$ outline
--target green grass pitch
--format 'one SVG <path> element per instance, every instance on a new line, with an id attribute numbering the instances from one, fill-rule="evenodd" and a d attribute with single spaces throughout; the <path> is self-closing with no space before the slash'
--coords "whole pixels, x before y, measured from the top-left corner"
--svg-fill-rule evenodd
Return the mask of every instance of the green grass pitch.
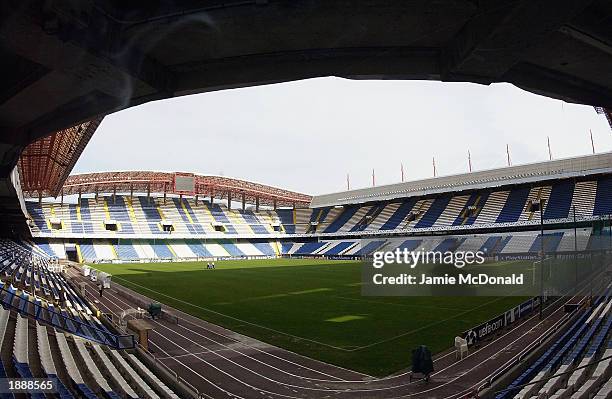
<path id="1" fill-rule="evenodd" d="M 409 366 L 411 349 L 424 343 L 435 353 L 451 347 L 455 336 L 465 330 L 481 323 L 519 303 L 523 298 L 464 297 L 460 298 L 436 297 L 362 297 L 360 292 L 361 262 L 302 259 L 272 259 L 267 260 L 237 260 L 217 261 L 215 270 L 206 270 L 206 262 L 101 264 L 94 267 L 113 275 L 113 282 L 121 284 L 165 304 L 238 332 L 313 358 L 376 376 L 387 375 Z"/>

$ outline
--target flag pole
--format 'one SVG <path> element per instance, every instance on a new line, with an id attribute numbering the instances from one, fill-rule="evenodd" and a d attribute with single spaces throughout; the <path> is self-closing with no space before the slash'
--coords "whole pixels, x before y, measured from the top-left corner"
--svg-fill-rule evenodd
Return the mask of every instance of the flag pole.
<path id="1" fill-rule="evenodd" d="M 507 157 L 507 162 L 508 166 L 511 166 L 511 160 L 509 150 L 509 146 L 507 143 L 506 147 Z"/>
<path id="2" fill-rule="evenodd" d="M 592 148 L 592 153 L 595 154 L 594 140 L 593 139 L 592 131 L 593 130 L 589 129 L 591 142 Z"/>
<path id="3" fill-rule="evenodd" d="M 469 170 L 470 174 L 472 172 L 472 168 L 471 155 L 470 150 L 468 150 L 468 162 Z"/>

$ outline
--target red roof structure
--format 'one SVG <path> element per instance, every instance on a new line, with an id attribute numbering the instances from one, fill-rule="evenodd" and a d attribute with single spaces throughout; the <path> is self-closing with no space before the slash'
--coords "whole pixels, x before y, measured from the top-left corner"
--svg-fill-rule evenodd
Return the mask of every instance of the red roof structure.
<path id="1" fill-rule="evenodd" d="M 259 205 L 276 206 L 309 206 L 312 196 L 258 183 L 229 177 L 209 175 L 201 175 L 176 172 L 132 171 L 123 171 L 121 172 L 106 172 L 81 174 L 69 176 L 61 190 L 63 195 L 85 194 L 90 193 L 98 194 L 103 193 L 131 193 L 184 194 L 209 198 L 224 199 Z M 175 180 L 177 176 L 186 177 L 193 176 L 193 190 L 183 190 L 175 187 Z"/>
<path id="2" fill-rule="evenodd" d="M 55 197 L 59 195 L 65 181 L 85 147 L 100 124 L 104 117 L 100 117 L 53 133 L 37 140 L 28 145 L 23 151 L 19 159 L 18 166 L 22 191 L 26 197 Z"/>

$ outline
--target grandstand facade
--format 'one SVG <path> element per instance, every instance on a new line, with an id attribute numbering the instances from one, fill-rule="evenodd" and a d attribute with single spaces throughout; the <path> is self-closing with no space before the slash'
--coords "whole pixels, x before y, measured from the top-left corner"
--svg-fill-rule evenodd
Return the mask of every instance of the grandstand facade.
<path id="1" fill-rule="evenodd" d="M 540 246 L 542 223 L 547 231 L 546 251 L 585 251 L 593 246 L 589 239 L 596 223 L 608 225 L 612 209 L 612 153 L 602 154 L 524 165 L 311 197 L 301 194 L 235 179 L 199 176 L 194 191 L 177 193 L 172 187 L 173 175 L 145 172 L 104 173 L 72 176 L 65 184 L 60 198 L 53 200 L 34 198 L 25 202 L 35 243 L 49 255 L 83 261 L 95 261 L 280 256 L 362 256 L 381 248 L 407 247 L 413 249 L 482 249 L 492 256 L 525 253 L 537 254 Z M 361 247 L 361 238 L 371 238 L 366 248 Z M 576 225 L 578 238 L 576 248 L 572 239 Z M 64 200 L 64 194 L 73 196 L 72 201 Z"/>

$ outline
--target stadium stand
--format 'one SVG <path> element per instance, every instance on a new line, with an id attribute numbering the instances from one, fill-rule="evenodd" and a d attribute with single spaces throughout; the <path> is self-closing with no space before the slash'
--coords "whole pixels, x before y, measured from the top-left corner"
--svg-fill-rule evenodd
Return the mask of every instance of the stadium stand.
<path id="1" fill-rule="evenodd" d="M 612 212 L 608 194 L 612 188 L 612 178 L 595 177 L 576 182 L 570 179 L 556 181 L 548 185 L 520 185 L 509 189 L 485 189 L 466 194 L 446 195 L 430 198 L 411 197 L 400 201 L 383 201 L 370 204 L 307 209 L 245 210 L 233 210 L 219 204 L 200 201 L 197 206 L 193 198 L 172 198 L 167 201 L 157 198 L 139 196 L 132 198 L 121 195 L 99 198 L 82 198 L 78 204 L 36 203 L 27 200 L 27 208 L 33 221 L 32 228 L 39 247 L 49 254 L 53 252 L 48 245 L 54 244 L 53 238 L 78 238 L 82 259 L 101 259 L 109 256 L 96 253 L 110 250 L 105 246 L 97 247 L 92 239 L 110 239 L 113 247 L 119 237 L 138 239 L 159 239 L 164 236 L 170 239 L 208 238 L 220 240 L 263 237 L 270 241 L 295 234 L 318 236 L 348 235 L 358 237 L 363 234 L 377 231 L 411 233 L 489 228 L 498 225 L 508 228 L 514 225 L 537 227 L 540 217 L 539 205 L 543 208 L 543 218 L 546 223 L 559 223 L 572 220 L 575 209 L 577 220 L 594 220 Z M 118 258 L 139 258 L 127 247 L 119 249 Z M 175 254 L 156 245 L 154 257 L 165 258 Z M 119 226 L 115 232 L 104 227 L 107 220 L 114 220 Z M 60 219 L 60 228 L 52 226 L 51 221 Z M 172 227 L 165 230 L 163 223 Z M 512 250 L 514 243 L 505 252 Z"/>
<path id="2" fill-rule="evenodd" d="M 155 374 L 155 370 L 144 366 L 135 353 L 115 350 L 111 348 L 133 348 L 134 344 L 132 335 L 123 336 L 114 332 L 97 318 L 88 302 L 75 291 L 66 278 L 52 265 L 44 252 L 35 250 L 31 247 L 9 240 L 0 240 L 0 256 L 2 280 L 0 284 L 0 342 L 12 348 L 10 361 L 3 357 L 0 363 L 0 374 L 18 376 L 22 378 L 48 378 L 54 382 L 56 391 L 60 398 L 99 398 L 143 397 L 150 398 L 162 397 L 179 398 Z M 45 394 L 31 393 L 30 398 L 45 398 Z M 107 363 L 108 357 L 103 353 L 109 353 L 115 366 Z"/>
<path id="3" fill-rule="evenodd" d="M 608 338 L 612 324 L 612 301 L 610 297 L 611 290 L 609 286 L 606 294 L 595 298 L 594 305 L 586 309 L 578 310 L 571 325 L 550 346 L 544 353 L 509 385 L 507 389 L 496 395 L 496 399 L 511 398 L 589 398 L 596 397 L 599 391 L 603 392 L 607 390 L 609 379 L 612 374 L 612 351 L 603 348 L 612 346 L 612 337 Z M 597 359 L 604 359 L 600 363 Z"/>
<path id="4" fill-rule="evenodd" d="M 612 177 L 608 176 L 602 178 L 597 181 L 597 189 L 595 198 L 594 202 L 593 215 L 608 215 L 612 214 L 612 199 L 609 193 L 612 188 Z"/>
<path id="5" fill-rule="evenodd" d="M 83 261 L 108 261 L 119 259 L 126 261 L 161 259 L 188 259 L 222 257 L 265 257 L 281 255 L 312 256 L 362 256 L 359 240 L 354 239 L 348 240 L 330 238 L 315 242 L 296 243 L 292 240 L 266 239 L 212 239 L 208 240 L 188 239 L 164 240 L 142 240 L 122 239 L 111 244 L 106 243 L 102 240 L 96 241 L 84 240 L 78 244 Z M 409 250 L 466 251 L 483 251 L 490 256 L 498 255 L 523 254 L 535 256 L 541 251 L 541 234 L 537 231 L 525 231 L 525 232 L 489 234 L 485 233 L 456 236 L 449 238 L 434 236 L 416 237 L 412 239 L 400 238 L 391 238 L 383 240 L 386 249 L 405 248 Z M 546 253 L 569 253 L 575 251 L 598 250 L 599 240 L 591 240 L 592 228 L 581 228 L 576 230 L 576 237 L 573 229 L 548 230 L 544 236 L 544 249 Z M 63 244 L 43 242 L 34 245 L 45 254 L 64 259 L 66 255 Z M 52 246 L 59 247 L 59 250 L 51 250 Z M 281 247 L 279 253 L 273 248 Z M 58 251 L 62 256 L 55 255 Z"/>

